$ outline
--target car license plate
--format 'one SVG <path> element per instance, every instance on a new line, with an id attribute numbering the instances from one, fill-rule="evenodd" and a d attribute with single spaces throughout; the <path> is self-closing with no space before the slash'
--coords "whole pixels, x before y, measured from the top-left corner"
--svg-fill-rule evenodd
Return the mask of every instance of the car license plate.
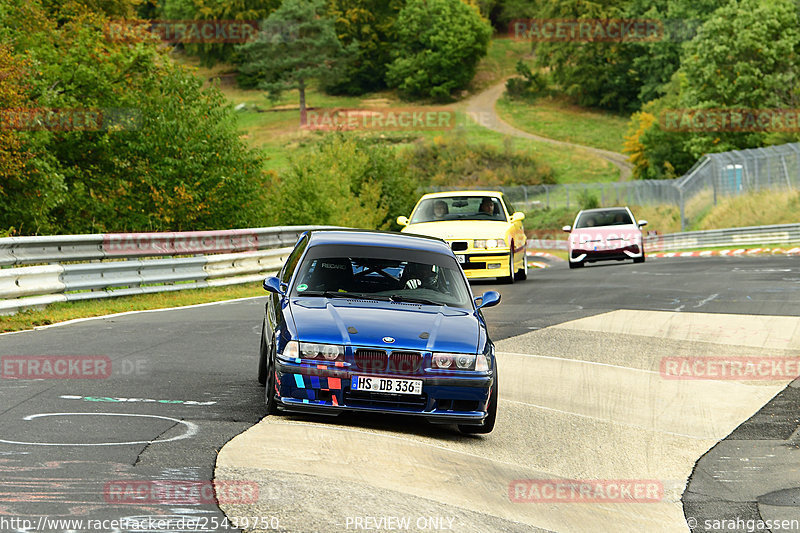
<path id="1" fill-rule="evenodd" d="M 456 255 L 458 263 L 462 264 L 466 263 L 466 257 L 463 255 Z"/>
<path id="2" fill-rule="evenodd" d="M 353 376 L 351 383 L 351 390 L 369 392 L 390 393 L 397 394 L 420 395 L 422 392 L 422 380 L 414 380 L 368 376 Z"/>

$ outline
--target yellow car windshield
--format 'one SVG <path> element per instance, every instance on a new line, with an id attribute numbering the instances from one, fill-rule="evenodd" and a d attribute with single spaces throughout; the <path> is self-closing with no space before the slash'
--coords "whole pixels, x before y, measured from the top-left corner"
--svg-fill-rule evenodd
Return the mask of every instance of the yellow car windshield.
<path id="1" fill-rule="evenodd" d="M 498 198 L 477 196 L 465 197 L 442 197 L 430 198 L 422 200 L 414 212 L 410 221 L 411 224 L 441 221 L 466 220 L 486 220 L 507 222 L 506 214 Z"/>

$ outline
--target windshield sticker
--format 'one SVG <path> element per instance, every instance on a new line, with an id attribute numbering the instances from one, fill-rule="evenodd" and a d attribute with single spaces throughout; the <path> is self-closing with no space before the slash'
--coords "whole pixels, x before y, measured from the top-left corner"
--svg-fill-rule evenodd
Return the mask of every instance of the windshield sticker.
<path id="1" fill-rule="evenodd" d="M 306 284 L 301 284 L 297 287 L 297 291 L 300 292 L 306 291 L 308 289 L 308 285 Z"/>

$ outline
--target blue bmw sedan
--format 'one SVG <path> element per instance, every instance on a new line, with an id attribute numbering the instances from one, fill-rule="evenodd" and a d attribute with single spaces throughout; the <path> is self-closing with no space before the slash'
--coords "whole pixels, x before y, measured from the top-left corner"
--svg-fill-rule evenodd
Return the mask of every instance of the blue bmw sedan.
<path id="1" fill-rule="evenodd" d="M 266 404 L 269 415 L 284 411 L 310 411 L 326 414 L 339 414 L 346 411 L 389 413 L 421 416 L 434 423 L 457 424 L 464 433 L 490 433 L 494 427 L 498 400 L 497 362 L 481 308 L 498 304 L 501 295 L 491 290 L 474 299 L 465 276 L 448 244 L 436 238 L 386 232 L 351 230 L 326 230 L 303 233 L 277 277 L 266 278 L 264 288 L 271 293 L 267 303 L 260 348 L 259 381 L 266 386 Z"/>

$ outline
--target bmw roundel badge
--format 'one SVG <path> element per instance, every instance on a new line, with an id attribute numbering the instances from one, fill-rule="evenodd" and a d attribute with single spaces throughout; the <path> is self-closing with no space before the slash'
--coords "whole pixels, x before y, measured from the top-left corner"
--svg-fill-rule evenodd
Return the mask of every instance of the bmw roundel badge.
<path id="1" fill-rule="evenodd" d="M 383 337 L 382 341 L 385 343 L 390 344 L 395 342 L 395 340 L 393 337 L 385 336 L 387 337 Z"/>

